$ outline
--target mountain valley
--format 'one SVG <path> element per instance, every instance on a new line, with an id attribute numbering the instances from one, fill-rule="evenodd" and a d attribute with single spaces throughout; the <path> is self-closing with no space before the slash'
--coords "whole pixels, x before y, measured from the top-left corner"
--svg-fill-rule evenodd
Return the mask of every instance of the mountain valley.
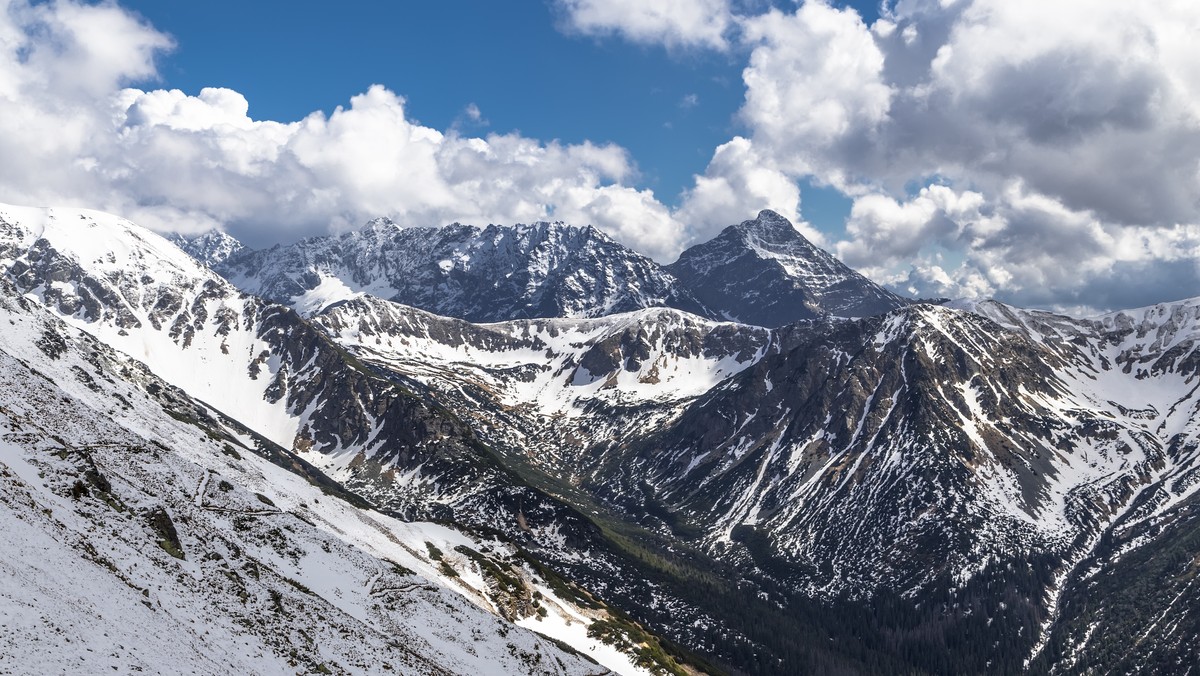
<path id="1" fill-rule="evenodd" d="M 1197 660 L 1200 556 L 1200 298 L 1081 319 L 990 302 L 919 303 L 882 288 L 809 243 L 783 218 L 767 210 L 660 266 L 593 229 L 559 225 L 404 228 L 382 218 L 357 231 L 254 252 L 221 233 L 169 241 L 114 216 L 79 210 L 0 207 L 0 300 L 5 314 L 3 504 L 19 542 L 2 563 L 10 579 L 69 581 L 71 566 L 83 566 L 94 591 L 88 616 L 59 589 L 5 584 L 0 618 L 20 617 L 27 646 L 84 622 L 134 613 L 128 633 L 167 614 L 163 643 L 107 655 L 116 669 L 186 659 L 202 670 L 377 672 L 385 662 L 403 673 L 920 673 L 1150 673 Z M 50 653 L 48 669 L 85 656 L 74 647 Z M 0 664 L 30 664 L 35 654 L 0 651 Z"/>

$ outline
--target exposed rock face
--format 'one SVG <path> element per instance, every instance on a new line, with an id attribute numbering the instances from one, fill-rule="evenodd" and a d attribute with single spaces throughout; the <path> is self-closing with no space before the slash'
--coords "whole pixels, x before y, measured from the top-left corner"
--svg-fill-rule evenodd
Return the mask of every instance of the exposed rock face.
<path id="1" fill-rule="evenodd" d="M 339 236 L 311 238 L 291 245 L 235 255 L 216 269 L 242 289 L 309 314 L 361 292 L 439 314 L 480 322 L 546 317 L 593 317 L 664 305 L 700 312 L 700 306 L 651 260 L 624 247 L 591 226 L 581 228 L 555 223 L 480 228 L 457 224 L 439 228 L 402 228 L 387 219 L 376 219 L 361 230 Z"/>
<path id="2" fill-rule="evenodd" d="M 843 264 L 827 252 L 811 244 L 786 219 L 772 211 L 764 210 L 756 218 L 727 228 L 713 240 L 691 247 L 666 269 L 715 316 L 744 323 L 773 327 L 822 316 L 861 317 L 876 315 L 901 307 L 912 302 L 884 289 Z"/>
<path id="3" fill-rule="evenodd" d="M 242 243 L 227 233 L 219 230 L 212 230 L 192 237 L 175 234 L 166 238 L 206 267 L 212 268 L 217 266 L 245 249 Z"/>

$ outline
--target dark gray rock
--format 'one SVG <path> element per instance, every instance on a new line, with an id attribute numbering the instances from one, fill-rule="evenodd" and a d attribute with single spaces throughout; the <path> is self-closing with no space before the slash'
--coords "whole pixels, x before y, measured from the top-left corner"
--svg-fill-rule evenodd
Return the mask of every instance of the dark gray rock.
<path id="1" fill-rule="evenodd" d="M 728 227 L 713 240 L 691 247 L 666 269 L 710 311 L 710 316 L 763 326 L 774 327 L 827 315 L 850 317 L 874 316 L 913 302 L 883 288 L 848 267 L 827 252 L 813 245 L 784 218 L 775 212 L 764 210 L 754 219 Z"/>
<path id="2" fill-rule="evenodd" d="M 235 255 L 215 268 L 243 290 L 312 314 L 328 303 L 362 292 L 438 314 L 478 322 L 551 317 L 593 317 L 657 306 L 670 306 L 701 314 L 704 309 L 653 261 L 625 247 L 594 228 L 542 222 L 529 225 L 477 227 L 455 224 L 439 228 L 402 228 L 388 219 L 376 219 L 361 230 L 337 236 L 310 238 L 294 244 Z M 334 289 L 318 290 L 324 280 L 332 280 Z"/>
<path id="3" fill-rule="evenodd" d="M 190 236 L 175 234 L 168 235 L 166 238 L 206 267 L 214 267 L 222 263 L 227 259 L 245 249 L 244 245 L 235 238 L 228 234 L 218 230 L 211 230 L 200 235 Z"/>

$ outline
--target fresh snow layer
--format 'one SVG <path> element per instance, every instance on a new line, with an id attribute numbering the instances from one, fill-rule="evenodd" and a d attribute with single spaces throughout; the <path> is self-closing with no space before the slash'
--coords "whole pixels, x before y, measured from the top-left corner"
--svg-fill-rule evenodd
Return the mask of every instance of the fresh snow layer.
<path id="1" fill-rule="evenodd" d="M 678 402 L 700 396 L 721 382 L 755 364 L 764 355 L 771 333 L 764 329 L 741 327 L 753 349 L 727 353 L 680 353 L 678 342 L 694 335 L 701 338 L 720 327 L 734 327 L 669 309 L 648 309 L 596 319 L 561 319 L 525 320 L 475 326 L 377 299 L 363 298 L 356 304 L 342 304 L 314 318 L 339 342 L 371 360 L 388 364 L 425 382 L 445 378 L 448 373 L 471 380 L 496 395 L 501 403 L 508 406 L 530 406 L 543 415 L 580 415 L 592 401 L 631 406 L 651 402 Z M 635 368 L 626 360 L 612 371 L 594 374 L 582 363 L 587 352 L 607 339 L 618 338 L 629 331 L 639 335 L 647 354 Z M 446 332 L 447 325 L 459 332 Z"/>
<path id="2" fill-rule="evenodd" d="M 86 210 L 22 208 L 0 205 L 0 219 L 13 227 L 0 231 L 0 243 L 22 254 L 41 239 L 78 266 L 86 278 L 109 289 L 122 305 L 123 322 L 110 307 L 102 317 L 89 317 L 81 310 L 70 314 L 59 311 L 61 318 L 149 366 L 155 374 L 199 399 L 219 406 L 225 413 L 286 448 L 291 448 L 300 420 L 286 409 L 286 401 L 271 402 L 263 395 L 273 379 L 275 363 L 265 361 L 257 377 L 247 368 L 270 348 L 255 333 L 255 314 L 262 303 L 243 295 L 163 237 L 112 215 Z M 189 342 L 172 332 L 180 317 L 190 326 L 199 325 Z M 80 297 L 92 293 L 86 289 L 66 289 L 68 297 Z M 32 299 L 43 302 L 46 289 L 30 291 Z M 0 269 L 11 267 L 14 259 L 0 260 Z M 54 310 L 60 307 L 51 302 L 45 303 Z"/>
<path id="3" fill-rule="evenodd" d="M 453 673 L 596 673 L 596 664 L 567 654 L 495 616 L 487 586 L 471 561 L 453 551 L 459 545 L 479 550 L 498 546 L 434 524 L 408 523 L 350 506 L 241 447 L 237 461 L 204 431 L 168 415 L 139 386 L 112 375 L 118 372 L 146 373 L 132 355 L 172 383 L 289 448 L 299 418 L 261 397 L 275 363 L 265 359 L 258 380 L 246 373 L 247 359 L 220 358 L 229 355 L 257 355 L 266 347 L 246 327 L 252 299 L 238 295 L 164 239 L 110 216 L 91 212 L 2 208 L 0 242 L 18 253 L 42 239 L 94 276 L 138 275 L 184 292 L 183 307 L 193 307 L 205 284 L 222 292 L 201 300 L 210 319 L 227 310 L 240 316 L 223 335 L 206 326 L 185 347 L 152 324 L 150 308 L 135 298 L 126 308 L 141 324 L 130 331 L 113 322 L 58 312 L 60 318 L 126 353 L 110 353 L 107 370 L 82 360 L 74 353 L 102 349 L 49 316 L 26 315 L 6 301 L 0 369 L 26 385 L 0 392 L 4 445 L 0 447 L 1 505 L 13 545 L 0 552 L 0 625 L 22 637 L 10 648 L 0 647 L 0 672 L 159 670 L 170 664 L 192 664 L 197 673 L 295 673 L 291 651 L 300 650 L 309 663 L 373 673 L 390 660 L 401 672 L 443 670 Z M 55 454 L 62 444 L 86 449 L 130 511 L 122 514 L 69 498 L 70 469 Z M 178 527 L 187 560 L 179 562 L 154 546 L 138 513 L 163 504 Z M 628 656 L 610 655 L 585 634 L 571 636 L 581 651 L 598 650 L 618 673 L 640 673 Z M 68 338 L 70 355 L 52 360 L 37 344 L 47 326 Z M 260 578 L 222 568 L 235 557 L 255 562 Z M 310 617 L 316 626 L 295 620 L 266 632 L 244 623 L 282 621 L 283 616 Z M 244 603 L 222 586 L 232 573 L 252 594 Z M 447 553 L 444 563 L 431 561 L 427 542 Z M 276 593 L 286 611 L 278 618 L 267 608 Z M 391 562 L 415 574 L 398 581 Z M 570 603 L 547 594 L 547 604 L 570 609 Z M 33 363 L 42 376 L 21 375 Z M 250 440 L 233 429 L 229 437 Z M 154 447 L 152 463 L 142 455 Z"/>
<path id="4" fill-rule="evenodd" d="M 487 544 L 435 524 L 407 523 L 351 506 L 241 447 L 238 458 L 204 430 L 168 415 L 142 388 L 153 379 L 143 371 L 134 382 L 117 375 L 123 363 L 136 375 L 137 367 L 115 352 L 85 360 L 82 356 L 102 349 L 52 318 L 29 316 L 4 306 L 0 369 L 11 380 L 0 394 L 0 523 L 5 523 L 5 547 L 0 548 L 0 623 L 8 639 L 0 647 L 0 671 L 22 673 L 192 670 L 196 673 L 295 673 L 298 664 L 356 673 L 411 672 L 488 673 L 595 673 L 596 667 L 458 598 L 486 607 L 486 588 L 478 576 L 469 587 L 469 562 L 458 560 L 462 573 L 450 577 L 429 558 L 428 542 L 450 553 L 458 544 L 480 549 Z M 187 560 L 177 560 L 155 545 L 142 513 L 163 507 L 174 522 Z M 110 484 L 109 498 L 93 485 L 86 497 L 72 498 L 70 488 L 84 456 Z M 51 329 L 70 347 L 52 360 L 37 346 Z M 638 673 L 627 659 L 614 665 L 624 673 Z M 545 591 L 550 603 L 570 607 Z"/>

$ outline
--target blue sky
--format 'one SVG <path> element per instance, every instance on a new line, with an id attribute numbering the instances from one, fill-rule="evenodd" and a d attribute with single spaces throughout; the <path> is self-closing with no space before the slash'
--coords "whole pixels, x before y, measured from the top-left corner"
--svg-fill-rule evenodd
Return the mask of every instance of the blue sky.
<path id="1" fill-rule="evenodd" d="M 406 99 L 411 118 L 437 129 L 457 128 L 464 134 L 518 131 L 525 136 L 546 140 L 612 142 L 629 150 L 640 172 L 636 182 L 672 207 L 708 162 L 715 147 L 744 130 L 736 114 L 743 101 L 742 71 L 746 54 L 690 48 L 676 49 L 580 35 L 561 30 L 561 12 L 547 1 L 440 0 L 436 2 L 376 2 L 352 0 L 335 4 L 307 0 L 285 3 L 214 0 L 201 3 L 178 0 L 126 0 L 121 2 L 176 39 L 176 48 L 161 58 L 159 86 L 178 88 L 191 95 L 208 86 L 228 87 L 243 93 L 250 102 L 250 117 L 293 122 L 316 110 L 330 112 L 373 84 L 382 84 Z M 823 231 L 838 235 L 852 202 L 836 191 L 803 181 L 803 216 Z M 878 17 L 878 2 L 846 3 L 870 21 Z M 472 121 L 465 111 L 472 103 L 482 114 L 481 122 Z"/>

